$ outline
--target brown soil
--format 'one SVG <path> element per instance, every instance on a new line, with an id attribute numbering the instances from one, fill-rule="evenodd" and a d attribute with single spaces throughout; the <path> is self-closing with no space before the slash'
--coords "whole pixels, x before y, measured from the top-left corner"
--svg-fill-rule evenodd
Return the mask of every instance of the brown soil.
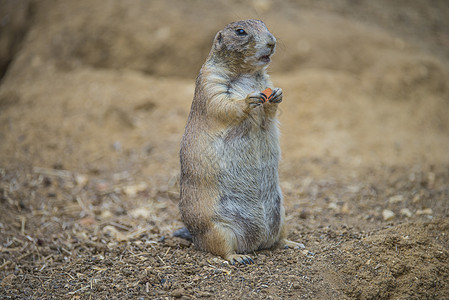
<path id="1" fill-rule="evenodd" d="M 209 298 L 418 299 L 449 299 L 449 6 L 448 1 L 283 1 L 257 0 L 246 4 L 239 1 L 42 1 L 24 0 L 1 2 L 0 74 L 5 73 L 0 85 L 0 298 L 62 299 L 131 298 Z M 290 239 L 306 244 L 306 250 L 283 249 L 253 253 L 255 265 L 233 266 L 212 255 L 195 250 L 189 242 L 170 236 L 182 225 L 177 208 L 176 178 L 179 172 L 178 149 L 193 93 L 195 77 L 208 52 L 214 33 L 230 21 L 252 17 L 263 19 L 278 39 L 279 48 L 270 68 L 274 83 L 285 91 L 280 114 L 283 157 L 280 169 Z"/>

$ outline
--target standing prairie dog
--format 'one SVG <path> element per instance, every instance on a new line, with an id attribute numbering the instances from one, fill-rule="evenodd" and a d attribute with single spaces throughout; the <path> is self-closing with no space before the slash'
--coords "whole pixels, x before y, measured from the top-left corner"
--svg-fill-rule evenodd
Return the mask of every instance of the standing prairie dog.
<path id="1" fill-rule="evenodd" d="M 301 244 L 287 240 L 284 219 L 285 215 L 281 190 L 279 186 L 278 165 L 280 154 L 278 122 L 276 118 L 277 108 L 283 96 L 281 88 L 274 88 L 266 72 L 271 56 L 275 51 L 276 40 L 261 20 L 245 20 L 231 23 L 216 34 L 211 51 L 197 78 L 193 102 L 181 144 L 180 157 L 181 166 L 180 189 L 181 198 L 179 205 L 183 221 L 191 235 L 193 242 L 198 248 L 220 256 L 233 264 L 237 262 L 244 264 L 253 262 L 252 258 L 245 254 L 258 250 L 283 246 L 298 248 Z M 261 92 L 270 87 L 273 91 L 268 95 Z"/>

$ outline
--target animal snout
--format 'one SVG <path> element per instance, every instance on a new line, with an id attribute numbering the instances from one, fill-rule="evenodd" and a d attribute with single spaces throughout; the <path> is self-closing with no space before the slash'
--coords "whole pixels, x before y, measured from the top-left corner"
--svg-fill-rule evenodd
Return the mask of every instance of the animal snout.
<path id="1" fill-rule="evenodd" d="M 276 40 L 274 36 L 270 34 L 268 37 L 267 44 L 266 42 L 267 47 L 271 49 L 273 51 L 276 45 Z"/>

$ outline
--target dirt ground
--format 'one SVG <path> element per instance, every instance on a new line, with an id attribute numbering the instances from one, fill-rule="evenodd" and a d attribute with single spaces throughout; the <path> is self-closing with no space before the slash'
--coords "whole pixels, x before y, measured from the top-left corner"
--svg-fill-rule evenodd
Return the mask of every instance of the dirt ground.
<path id="1" fill-rule="evenodd" d="M 62 1 L 6 0 L 0 2 L 0 74 L 5 74 L 0 82 L 0 299 L 151 299 L 156 298 L 305 299 L 449 299 L 449 49 L 449 3 L 445 1 L 370 1 L 366 0 L 306 1 L 255 0 L 251 1 L 137 1 Z M 247 18 L 262 18 L 278 40 L 278 48 L 270 67 L 271 78 L 285 92 L 279 115 L 283 156 L 280 168 L 290 239 L 304 243 L 305 250 L 285 249 L 255 252 L 255 265 L 233 266 L 213 255 L 196 250 L 189 242 L 171 236 L 182 225 L 177 207 L 178 195 L 176 180 L 179 171 L 178 150 L 193 94 L 195 77 L 209 50 L 214 34 L 228 22 Z"/>

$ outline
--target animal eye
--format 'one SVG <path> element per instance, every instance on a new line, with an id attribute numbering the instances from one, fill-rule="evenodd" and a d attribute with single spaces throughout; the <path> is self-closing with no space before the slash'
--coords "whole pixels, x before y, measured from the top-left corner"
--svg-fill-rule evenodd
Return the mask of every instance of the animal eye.
<path id="1" fill-rule="evenodd" d="M 242 36 L 247 35 L 246 31 L 242 29 L 239 29 L 235 30 L 236 34 L 240 36 Z"/>

